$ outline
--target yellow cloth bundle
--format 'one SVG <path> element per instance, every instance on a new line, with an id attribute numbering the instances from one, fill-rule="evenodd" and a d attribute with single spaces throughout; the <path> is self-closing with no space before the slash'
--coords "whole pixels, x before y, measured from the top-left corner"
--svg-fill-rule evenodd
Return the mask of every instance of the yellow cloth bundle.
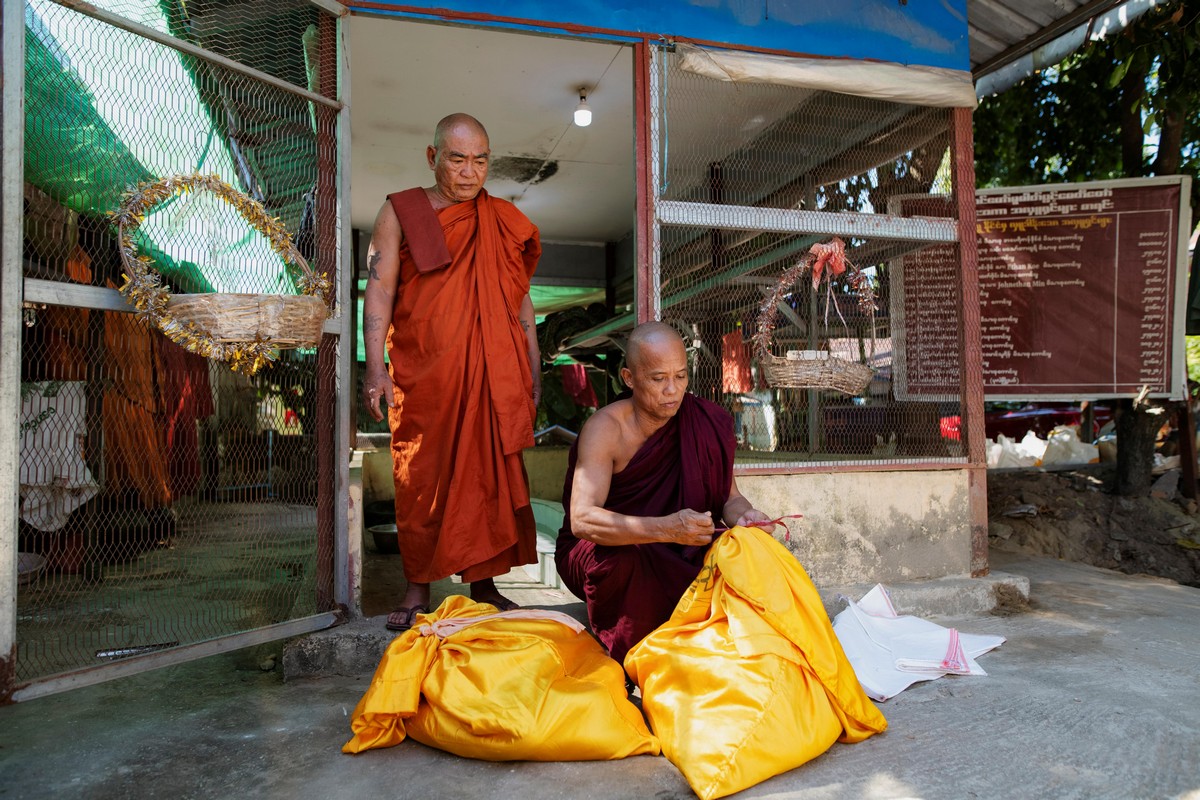
<path id="1" fill-rule="evenodd" d="M 737 527 L 721 535 L 712 545 L 698 577 L 679 602 L 671 618 L 634 647 L 625 658 L 625 668 L 641 687 L 643 708 L 667 758 L 678 767 L 701 800 L 723 797 L 799 766 L 827 750 L 836 740 L 855 743 L 884 730 L 887 722 L 862 691 L 828 619 L 816 589 L 801 566 L 785 548 L 760 529 Z"/>
<path id="2" fill-rule="evenodd" d="M 493 606 L 474 602 L 463 596 L 451 596 L 432 614 L 418 616 L 418 623 L 391 642 L 352 717 L 353 738 L 342 748 L 347 753 L 397 745 L 409 736 L 422 743 L 466 757 L 490 760 L 606 760 L 641 754 L 659 755 L 660 748 L 638 709 L 627 699 L 623 670 L 576 621 L 556 612 L 527 609 L 498 613 Z"/>

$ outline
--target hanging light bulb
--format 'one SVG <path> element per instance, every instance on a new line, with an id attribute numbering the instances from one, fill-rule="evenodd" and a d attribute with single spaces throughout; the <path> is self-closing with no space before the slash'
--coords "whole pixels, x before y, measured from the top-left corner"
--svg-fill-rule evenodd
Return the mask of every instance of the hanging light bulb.
<path id="1" fill-rule="evenodd" d="M 574 124 L 580 127 L 586 127 L 590 125 L 592 121 L 592 112 L 587 102 L 586 95 L 586 89 L 580 88 L 580 101 L 574 112 Z"/>

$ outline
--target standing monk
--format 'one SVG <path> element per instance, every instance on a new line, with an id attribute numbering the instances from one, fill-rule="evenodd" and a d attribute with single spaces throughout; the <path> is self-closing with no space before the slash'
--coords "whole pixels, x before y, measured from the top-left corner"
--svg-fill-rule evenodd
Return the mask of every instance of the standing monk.
<path id="1" fill-rule="evenodd" d="M 511 203 L 491 197 L 483 188 L 491 158 L 488 135 L 476 118 L 454 113 L 439 122 L 426 157 L 436 185 L 389 195 L 377 216 L 368 256 L 369 276 L 364 300 L 363 333 L 367 356 L 362 398 L 373 419 L 383 420 L 379 400 L 386 402 L 391 431 L 399 544 L 408 585 L 402 604 L 387 617 L 389 630 L 409 629 L 416 615 L 429 611 L 430 583 L 456 573 L 469 584 L 471 598 L 506 610 L 517 606 L 499 593 L 492 579 L 516 566 L 536 562 L 535 529 L 521 450 L 533 444 L 533 423 L 540 394 L 539 352 L 529 288 L 541 250 L 537 228 Z M 383 358 L 385 338 L 391 375 Z"/>
<path id="2" fill-rule="evenodd" d="M 639 324 L 629 336 L 621 377 L 633 394 L 599 410 L 585 424 L 570 454 L 563 496 L 565 519 L 556 546 L 556 566 L 568 589 L 586 601 L 590 626 L 614 659 L 622 663 L 628 650 L 669 618 L 681 596 L 697 576 L 718 522 L 726 526 L 756 525 L 768 531 L 775 526 L 739 492 L 732 473 L 735 444 L 732 416 L 715 404 L 687 393 L 688 365 L 684 344 L 676 330 L 659 321 Z"/>

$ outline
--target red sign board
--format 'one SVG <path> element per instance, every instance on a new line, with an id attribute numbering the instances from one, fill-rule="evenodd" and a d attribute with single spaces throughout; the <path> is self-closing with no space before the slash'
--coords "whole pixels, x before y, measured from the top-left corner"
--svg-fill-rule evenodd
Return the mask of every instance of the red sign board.
<path id="1" fill-rule="evenodd" d="M 1181 398 L 1183 391 L 1183 308 L 1186 291 L 1187 236 L 1190 231 L 1189 177 L 1173 177 L 983 190 L 976 195 L 978 266 L 985 398 L 989 400 L 1079 400 L 1131 396 L 1148 386 L 1151 396 Z M 957 292 L 948 292 L 943 283 L 957 279 L 957 245 L 940 245 L 903 259 L 897 271 L 902 290 L 893 292 L 893 328 L 908 346 L 897 349 L 896 392 L 900 399 L 949 399 L 958 395 Z M 904 202 L 919 202 L 910 196 L 888 210 L 904 214 Z M 946 332 L 938 322 L 948 320 L 953 330 Z"/>

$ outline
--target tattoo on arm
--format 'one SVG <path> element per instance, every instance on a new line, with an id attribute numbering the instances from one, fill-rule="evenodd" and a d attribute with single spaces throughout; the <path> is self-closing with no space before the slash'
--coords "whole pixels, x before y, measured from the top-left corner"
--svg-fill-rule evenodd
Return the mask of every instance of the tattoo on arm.
<path id="1" fill-rule="evenodd" d="M 376 267 L 381 258 L 381 253 L 375 252 L 370 254 L 368 261 L 369 275 L 369 279 L 380 280 L 380 276 Z"/>
<path id="2" fill-rule="evenodd" d="M 529 320 L 521 319 L 520 322 L 522 326 L 526 333 L 528 333 L 530 329 L 530 325 L 528 321 Z"/>
<path id="3" fill-rule="evenodd" d="M 383 321 L 381 317 L 377 315 L 365 315 L 363 322 L 363 329 L 364 333 L 371 333 L 380 330 L 383 325 Z"/>

